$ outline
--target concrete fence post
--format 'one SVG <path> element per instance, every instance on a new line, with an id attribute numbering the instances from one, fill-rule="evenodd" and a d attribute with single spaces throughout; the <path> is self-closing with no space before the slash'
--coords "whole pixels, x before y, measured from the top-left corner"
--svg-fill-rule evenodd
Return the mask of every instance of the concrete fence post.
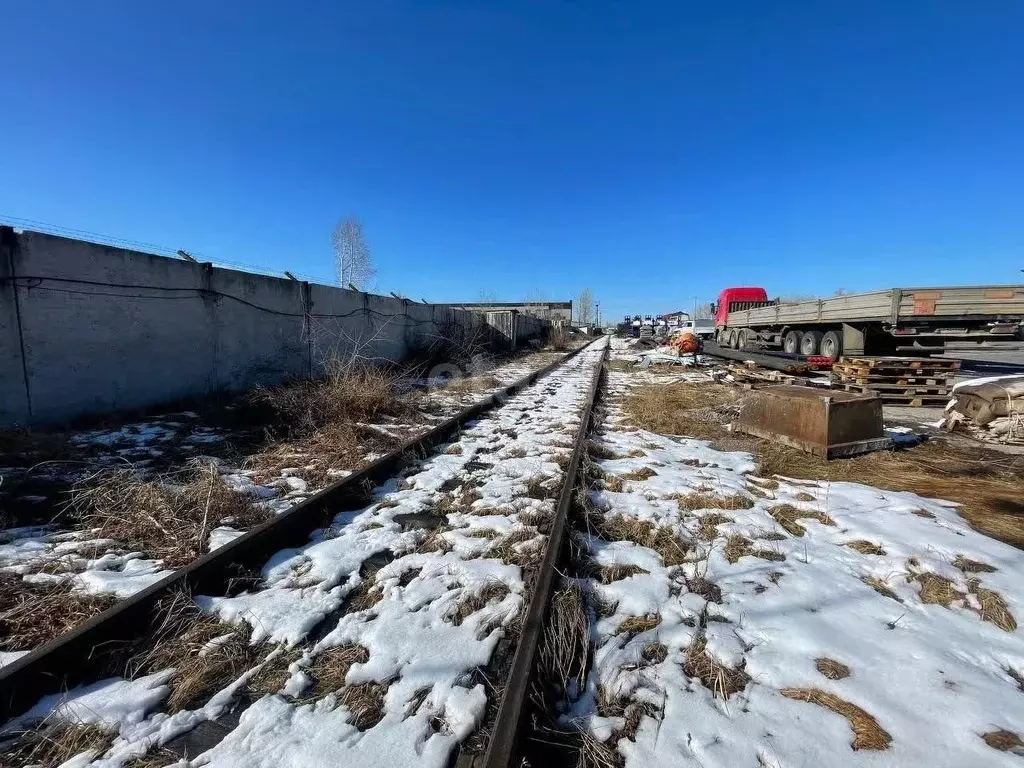
<path id="1" fill-rule="evenodd" d="M 0 228 L 0 359 L 4 360 L 0 368 L 0 424 L 29 424 L 32 419 L 32 396 L 26 357 L 21 304 L 17 282 L 16 255 L 18 248 L 18 239 L 12 227 L 4 226 Z"/>

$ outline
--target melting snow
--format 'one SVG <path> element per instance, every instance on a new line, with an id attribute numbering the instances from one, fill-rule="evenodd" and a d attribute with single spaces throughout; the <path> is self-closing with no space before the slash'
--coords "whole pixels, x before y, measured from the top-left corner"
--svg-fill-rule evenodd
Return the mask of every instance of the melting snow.
<path id="1" fill-rule="evenodd" d="M 1009 670 L 1024 671 L 1024 639 L 1019 628 L 1008 630 L 982 619 L 977 588 L 998 591 L 1018 621 L 1024 616 L 1024 552 L 974 532 L 948 502 L 851 483 L 823 483 L 776 478 L 779 486 L 750 477 L 756 468 L 748 453 L 716 451 L 703 441 L 667 438 L 619 425 L 620 413 L 613 405 L 601 442 L 624 457 L 597 462 L 609 476 L 646 468 L 658 473 L 644 480 L 625 480 L 622 492 L 596 490 L 592 501 L 608 516 L 639 517 L 669 528 L 692 545 L 682 566 L 666 567 L 658 552 L 633 542 L 610 543 L 588 537 L 580 540 L 599 564 L 635 564 L 645 571 L 605 585 L 590 579 L 587 587 L 614 612 L 593 624 L 594 662 L 585 690 L 571 703 L 565 720 L 605 741 L 625 726 L 623 718 L 598 708 L 599 697 L 650 706 L 633 739 L 619 738 L 616 748 L 628 766 L 917 766 L 1016 765 L 1021 758 L 989 748 L 980 735 L 1002 728 L 1024 735 L 1024 711 L 1019 687 Z M 864 709 L 892 738 L 888 750 L 852 749 L 854 734 L 847 719 L 819 705 L 781 695 L 783 688 L 819 689 Z M 744 688 L 728 697 L 683 672 L 687 649 L 702 635 L 708 652 L 721 664 L 750 676 Z M 743 498 L 733 509 L 681 509 L 676 497 L 691 492 Z M 949 580 L 955 596 L 949 607 L 922 601 L 922 586 L 933 574 Z M 787 531 L 769 512 L 783 503 L 796 508 L 803 536 Z M 633 637 L 617 632 L 625 618 L 656 614 L 658 625 Z M 850 677 L 829 680 L 814 665 L 817 658 L 831 658 L 849 667 Z M 611 373 L 610 389 L 622 394 L 637 377 Z M 953 564 L 959 555 L 993 568 L 964 572 Z M 645 661 L 644 649 L 657 642 L 665 645 L 665 659 Z M 743 536 L 748 545 L 726 558 L 728 536 Z M 860 540 L 876 545 L 880 554 L 863 554 L 847 544 Z M 890 592 L 882 595 L 867 580 Z"/>

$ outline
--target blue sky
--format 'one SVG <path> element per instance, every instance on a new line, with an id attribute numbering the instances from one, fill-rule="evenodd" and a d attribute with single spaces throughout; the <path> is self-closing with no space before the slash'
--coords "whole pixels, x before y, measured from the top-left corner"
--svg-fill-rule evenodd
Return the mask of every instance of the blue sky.
<path id="1" fill-rule="evenodd" d="M 265 2 L 86 3 L 7 0 L 0 57 L 0 214 L 194 251 L 218 259 L 330 278 L 330 229 L 343 213 L 362 217 L 379 271 L 378 289 L 433 300 L 475 300 L 483 291 L 507 300 L 572 297 L 589 286 L 609 314 L 666 311 L 714 296 L 724 285 L 764 284 L 772 294 L 807 294 L 913 284 L 1021 282 L 1024 252 L 1024 2 L 925 0 L 682 2 Z"/>

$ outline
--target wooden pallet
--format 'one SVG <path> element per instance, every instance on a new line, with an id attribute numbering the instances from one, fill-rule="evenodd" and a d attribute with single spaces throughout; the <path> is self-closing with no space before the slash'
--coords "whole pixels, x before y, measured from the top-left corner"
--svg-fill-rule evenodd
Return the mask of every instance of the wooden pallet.
<path id="1" fill-rule="evenodd" d="M 919 407 L 944 404 L 948 399 L 960 361 L 929 358 L 843 358 L 832 367 L 837 388 L 860 393 L 876 392 L 885 403 Z"/>
<path id="2" fill-rule="evenodd" d="M 931 358 L 844 358 L 833 364 L 833 369 L 840 368 L 848 370 L 881 375 L 911 374 L 924 371 L 935 372 L 942 371 L 949 375 L 954 374 L 960 367 L 960 361 Z"/>
<path id="3" fill-rule="evenodd" d="M 948 398 L 950 390 L 948 386 L 916 386 L 894 385 L 881 385 L 873 383 L 868 385 L 843 381 L 834 383 L 833 388 L 856 392 L 875 392 L 882 396 L 889 395 L 929 395 L 940 396 Z"/>
<path id="4" fill-rule="evenodd" d="M 838 373 L 836 379 L 847 384 L 860 384 L 861 386 L 900 387 L 951 387 L 956 380 L 936 377 L 914 376 L 852 376 L 842 373 Z"/>
<path id="5" fill-rule="evenodd" d="M 883 405 L 903 406 L 910 407 L 943 407 L 948 401 L 948 397 L 922 396 L 882 396 Z"/>
<path id="6" fill-rule="evenodd" d="M 908 388 L 877 390 L 874 385 L 868 386 L 841 382 L 834 384 L 835 388 L 863 394 L 871 393 L 876 394 L 886 405 L 899 405 L 912 407 L 943 406 L 948 402 L 950 396 L 948 388 L 944 387 Z"/>

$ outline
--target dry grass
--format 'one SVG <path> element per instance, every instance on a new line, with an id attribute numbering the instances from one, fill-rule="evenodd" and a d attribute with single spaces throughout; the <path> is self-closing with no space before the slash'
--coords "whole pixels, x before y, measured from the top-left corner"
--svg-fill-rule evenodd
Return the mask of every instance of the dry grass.
<path id="1" fill-rule="evenodd" d="M 611 460 L 624 458 L 623 456 L 605 444 L 596 440 L 588 440 L 586 445 L 588 454 L 592 459 L 603 460 Z"/>
<path id="2" fill-rule="evenodd" d="M 74 724 L 53 720 L 21 733 L 14 739 L 0 745 L 0 764 L 7 766 L 35 766 L 39 768 L 56 768 L 77 755 L 90 751 L 100 756 L 108 750 L 116 734 L 104 727 L 92 724 Z"/>
<path id="3" fill-rule="evenodd" d="M 448 525 L 441 525 L 431 530 L 417 548 L 417 553 L 425 554 L 428 553 L 444 553 L 451 552 L 454 548 L 453 542 L 444 535 L 452 530 L 452 526 Z"/>
<path id="4" fill-rule="evenodd" d="M 632 702 L 625 708 L 624 715 L 624 724 L 622 729 L 617 735 L 619 739 L 624 738 L 635 742 L 637 733 L 644 717 L 656 717 L 660 714 L 658 708 L 650 702 Z"/>
<path id="5" fill-rule="evenodd" d="M 496 542 L 488 551 L 488 556 L 497 558 L 510 565 L 517 565 L 523 568 L 531 567 L 537 564 L 543 555 L 543 550 L 539 547 L 521 547 L 523 543 L 534 540 L 537 535 L 533 530 L 524 527 L 514 530 Z"/>
<path id="6" fill-rule="evenodd" d="M 955 567 L 966 573 L 987 573 L 996 572 L 996 568 L 983 562 L 974 560 L 967 558 L 962 554 L 958 554 L 952 563 Z"/>
<path id="7" fill-rule="evenodd" d="M 638 427 L 655 433 L 678 435 L 707 439 L 717 438 L 723 436 L 723 426 L 730 421 L 734 406 L 741 396 L 740 391 L 725 385 L 683 382 L 679 383 L 638 387 L 632 390 L 622 401 L 622 409 L 629 422 Z"/>
<path id="8" fill-rule="evenodd" d="M 751 556 L 770 561 L 782 561 L 786 559 L 784 554 L 775 550 L 763 549 L 755 549 L 751 540 L 739 534 L 730 534 L 727 538 L 723 549 L 723 553 L 729 563 L 734 563 L 744 556 Z"/>
<path id="9" fill-rule="evenodd" d="M 849 667 L 835 660 L 825 657 L 815 659 L 816 669 L 828 679 L 835 680 L 846 678 L 850 675 L 850 671 Z"/>
<path id="10" fill-rule="evenodd" d="M 680 510 L 689 511 L 708 509 L 743 510 L 753 508 L 754 502 L 749 498 L 740 494 L 724 496 L 697 491 L 684 494 L 678 494 L 672 497 L 676 500 Z"/>
<path id="11" fill-rule="evenodd" d="M 654 550 L 662 557 L 664 566 L 682 565 L 688 548 L 685 542 L 679 539 L 671 528 L 657 526 L 650 522 L 622 515 L 612 516 L 604 516 L 592 514 L 589 520 L 594 524 L 602 538 L 611 541 L 631 541 Z"/>
<path id="12" fill-rule="evenodd" d="M 952 581 L 942 576 L 929 572 L 922 572 L 913 577 L 920 583 L 920 600 L 926 604 L 937 604 L 948 608 L 953 601 L 962 599 L 963 595 L 956 590 Z"/>
<path id="13" fill-rule="evenodd" d="M 289 668 L 291 664 L 302 658 L 304 652 L 300 647 L 280 652 L 272 659 L 264 663 L 260 670 L 248 681 L 247 690 L 251 693 L 259 696 L 278 693 L 287 682 L 291 675 Z"/>
<path id="14" fill-rule="evenodd" d="M 648 664 L 654 665 L 662 663 L 668 657 L 668 649 L 663 643 L 657 642 L 649 642 L 644 645 L 641 653 L 641 657 L 644 662 Z"/>
<path id="15" fill-rule="evenodd" d="M 624 491 L 624 480 L 622 477 L 613 475 L 608 475 L 603 478 L 603 488 L 608 491 L 620 493 Z"/>
<path id="16" fill-rule="evenodd" d="M 1007 751 L 1020 747 L 1024 747 L 1024 742 L 1017 733 L 1003 729 L 983 733 L 981 737 L 991 748 L 1001 751 Z"/>
<path id="17" fill-rule="evenodd" d="M 154 747 L 143 756 L 131 759 L 123 764 L 123 768 L 164 768 L 181 762 L 181 756 L 171 750 L 161 747 Z"/>
<path id="18" fill-rule="evenodd" d="M 389 685 L 385 683 L 370 682 L 346 687 L 341 690 L 338 695 L 339 703 L 345 705 L 354 716 L 350 721 L 359 731 L 364 731 L 373 727 L 384 718 L 384 701 Z"/>
<path id="19" fill-rule="evenodd" d="M 166 707 L 169 712 L 195 708 L 258 663 L 264 653 L 249 643 L 250 630 L 248 626 L 227 624 L 207 614 L 203 614 L 186 594 L 177 592 L 160 601 L 159 612 L 164 618 L 148 647 L 134 656 L 128 663 L 130 676 L 174 668 L 176 673 L 169 683 L 171 691 L 166 701 Z"/>
<path id="20" fill-rule="evenodd" d="M 142 481 L 132 470 L 120 470 L 98 474 L 74 488 L 68 508 L 87 528 L 96 529 L 96 537 L 116 540 L 130 551 L 141 551 L 171 567 L 184 565 L 206 552 L 210 531 L 220 525 L 229 525 L 241 529 L 251 528 L 269 519 L 269 513 L 254 506 L 246 496 L 231 489 L 222 481 L 216 466 L 212 463 L 193 466 L 180 485 L 165 481 Z"/>
<path id="21" fill-rule="evenodd" d="M 1007 455 L 980 448 L 966 448 L 936 440 L 905 451 L 877 452 L 853 458 L 827 462 L 819 458 L 778 443 L 760 440 L 756 450 L 760 473 L 812 480 L 858 482 L 893 491 L 911 491 L 924 497 L 951 500 L 961 504 L 959 511 L 976 530 L 1017 547 L 1024 547 L 1024 502 L 1019 491 L 1024 484 L 1024 457 Z M 934 518 L 932 513 L 921 509 L 922 517 Z"/>
<path id="22" fill-rule="evenodd" d="M 851 745 L 854 750 L 864 749 L 883 750 L 888 748 L 892 739 L 889 733 L 879 726 L 875 718 L 863 709 L 834 695 L 817 689 L 799 688 L 784 688 L 779 691 L 782 695 L 795 700 L 808 702 L 828 709 L 846 718 L 854 731 L 854 740 Z"/>
<path id="23" fill-rule="evenodd" d="M 709 602 L 718 603 L 722 603 L 722 597 L 721 588 L 715 583 L 704 577 L 687 578 L 686 583 L 688 591 L 699 595 Z"/>
<path id="24" fill-rule="evenodd" d="M 804 535 L 806 531 L 796 520 L 800 519 L 812 519 L 828 526 L 835 526 L 835 522 L 829 517 L 821 512 L 802 510 L 787 504 L 771 507 L 768 512 L 786 531 L 793 535 L 800 537 Z"/>
<path id="25" fill-rule="evenodd" d="M 844 546 L 851 548 L 865 555 L 875 555 L 880 556 L 885 555 L 885 551 L 881 546 L 866 540 L 861 539 L 848 542 Z"/>
<path id="26" fill-rule="evenodd" d="M 17 575 L 0 572 L 0 651 L 29 651 L 64 634 L 115 603 L 115 597 L 108 595 L 95 595 L 73 592 L 68 584 L 30 584 Z"/>
<path id="27" fill-rule="evenodd" d="M 646 480 L 658 474 L 655 470 L 649 467 L 641 467 L 640 469 L 634 470 L 623 475 L 623 479 L 634 481 L 641 481 Z"/>
<path id="28" fill-rule="evenodd" d="M 309 671 L 314 682 L 311 692 L 314 697 L 319 697 L 341 690 L 345 686 L 347 674 L 352 666 L 357 663 L 366 663 L 369 658 L 369 651 L 363 646 L 356 644 L 348 644 L 327 649 L 318 654 L 313 660 Z"/>
<path id="29" fill-rule="evenodd" d="M 699 538 L 705 541 L 713 541 L 718 535 L 717 526 L 723 524 L 732 522 L 732 519 L 719 513 L 709 513 L 700 517 L 700 522 L 697 534 Z"/>
<path id="30" fill-rule="evenodd" d="M 543 639 L 539 651 L 540 664 L 543 671 L 543 679 L 548 683 L 555 682 L 555 700 L 561 700 L 569 695 L 570 683 L 578 690 L 582 690 L 586 677 L 586 668 L 590 639 L 590 634 L 587 606 L 583 592 L 576 585 L 557 589 L 552 596 L 548 621 L 545 625 Z"/>
<path id="31" fill-rule="evenodd" d="M 603 584 L 607 584 L 624 579 L 637 574 L 646 574 L 650 572 L 634 564 L 613 564 L 601 566 L 598 570 L 597 578 Z"/>
<path id="32" fill-rule="evenodd" d="M 271 406 L 279 419 L 293 434 L 310 434 L 328 425 L 355 422 L 371 422 L 383 416 L 396 416 L 404 414 L 408 409 L 408 403 L 397 396 L 396 385 L 401 376 L 398 372 L 383 368 L 354 356 L 344 359 L 336 359 L 327 361 L 325 378 L 299 381 L 275 387 L 256 388 L 251 396 L 254 403 Z"/>
<path id="33" fill-rule="evenodd" d="M 794 497 L 795 500 L 808 503 L 813 502 L 817 500 L 815 496 L 811 494 L 804 492 L 798 492 Z"/>
<path id="34" fill-rule="evenodd" d="M 401 447 L 401 438 L 368 427 L 350 423 L 337 423 L 325 425 L 313 431 L 296 435 L 291 440 L 282 440 L 269 445 L 259 453 L 247 458 L 244 466 L 255 471 L 254 480 L 276 477 L 282 469 L 300 464 L 301 468 L 295 475 L 316 486 L 324 486 L 336 478 L 330 470 L 356 470 L 365 464 L 365 456 L 369 453 L 386 453 Z"/>
<path id="35" fill-rule="evenodd" d="M 444 619 L 455 626 L 460 626 L 466 618 L 493 602 L 502 602 L 510 593 L 509 588 L 503 583 L 496 581 L 488 581 L 479 592 L 468 595 L 450 607 Z"/>
<path id="36" fill-rule="evenodd" d="M 615 631 L 615 634 L 622 634 L 626 635 L 626 641 L 630 640 L 640 634 L 655 628 L 661 623 L 661 615 L 656 613 L 646 614 L 646 615 L 630 617 L 622 622 Z"/>
<path id="37" fill-rule="evenodd" d="M 741 666 L 734 668 L 728 666 L 719 661 L 706 650 L 706 639 L 701 633 L 688 645 L 683 664 L 683 673 L 692 678 L 696 678 L 717 697 L 727 699 L 732 695 L 742 691 L 751 679 Z"/>
<path id="38" fill-rule="evenodd" d="M 882 580 L 872 576 L 862 576 L 861 581 L 883 596 L 898 602 L 902 603 L 902 601 L 890 587 Z"/>
<path id="39" fill-rule="evenodd" d="M 562 326 L 553 326 L 548 330 L 545 348 L 556 351 L 566 351 L 572 348 L 571 338 L 568 332 Z"/>
<path id="40" fill-rule="evenodd" d="M 979 580 L 973 579 L 968 582 L 969 590 L 976 598 L 980 604 L 980 608 L 977 612 L 983 620 L 994 624 L 1005 631 L 1012 632 L 1016 630 L 1017 623 L 1004 599 L 997 592 L 981 587 Z"/>

